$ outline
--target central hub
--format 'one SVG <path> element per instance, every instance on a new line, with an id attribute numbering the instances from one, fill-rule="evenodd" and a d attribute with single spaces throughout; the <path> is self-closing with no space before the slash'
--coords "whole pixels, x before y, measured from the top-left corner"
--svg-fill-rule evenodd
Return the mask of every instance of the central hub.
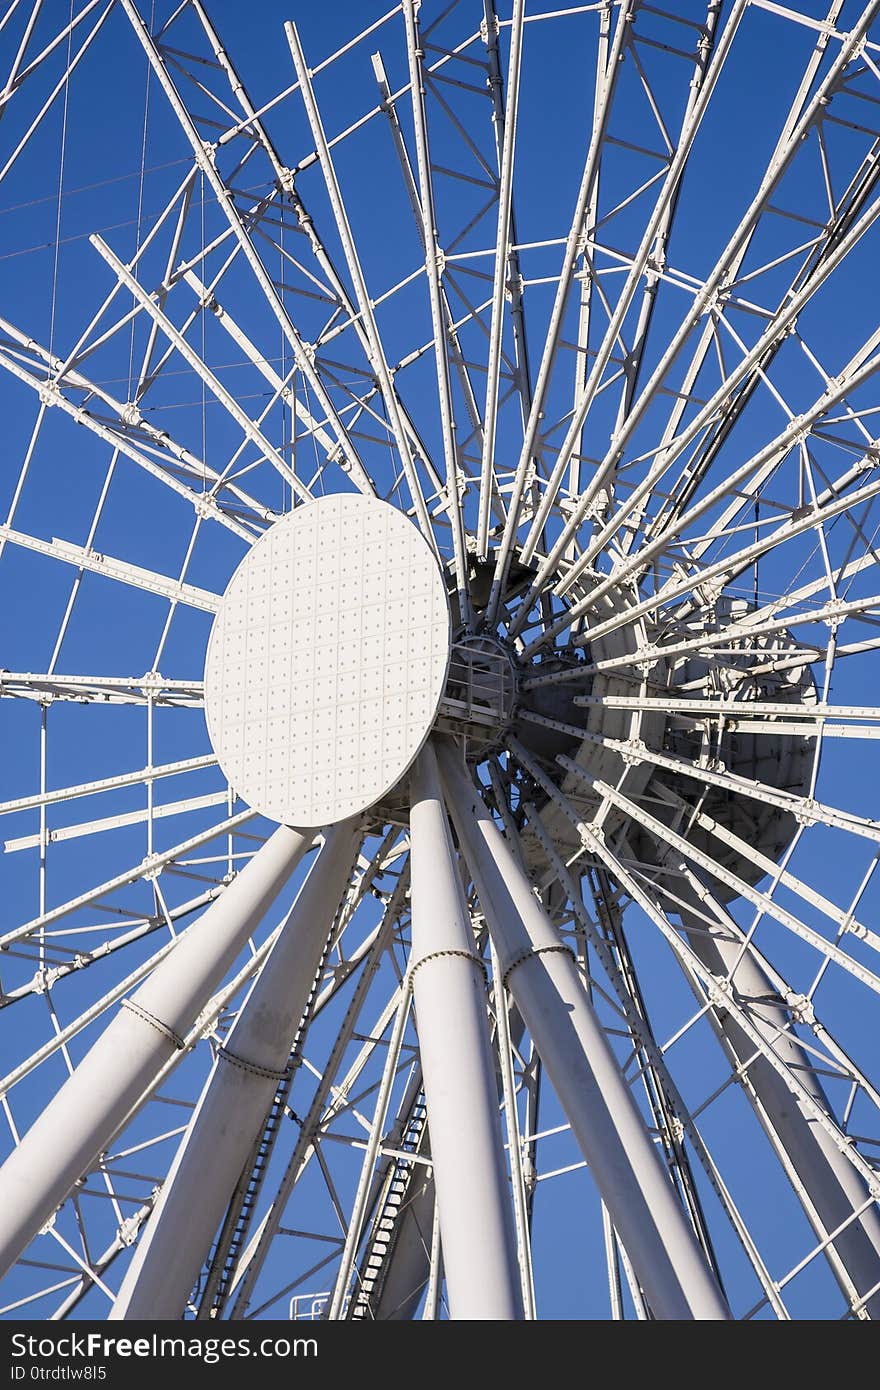
<path id="1" fill-rule="evenodd" d="M 493 635 L 464 637 L 453 646 L 445 692 L 440 704 L 439 728 L 465 737 L 467 754 L 472 758 L 499 744 L 512 719 L 517 695 L 517 680 L 516 669 L 508 648 Z"/>
<path id="2" fill-rule="evenodd" d="M 391 790 L 409 768 L 433 727 L 446 681 L 450 652 L 450 620 L 443 576 L 425 539 L 401 513 L 386 503 L 355 494 L 326 497 L 292 511 L 258 540 L 235 572 L 222 599 L 209 640 L 205 673 L 205 703 L 209 737 L 229 783 L 248 804 L 274 821 L 304 827 L 323 827 L 367 810 Z"/>

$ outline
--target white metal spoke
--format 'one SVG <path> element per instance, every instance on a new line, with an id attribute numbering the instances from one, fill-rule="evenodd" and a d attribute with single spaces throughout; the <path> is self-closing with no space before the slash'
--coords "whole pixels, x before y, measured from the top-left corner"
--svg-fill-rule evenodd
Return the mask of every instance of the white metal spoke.
<path id="1" fill-rule="evenodd" d="M 279 300 L 235 209 L 227 196 L 226 191 L 167 73 L 165 66 L 145 25 L 131 0 L 120 0 L 138 36 L 175 113 L 192 146 L 197 161 L 228 219 L 234 235 L 286 337 L 298 366 L 309 381 L 336 435 L 339 444 L 352 469 L 363 472 L 363 466 L 304 349 L 303 344 Z"/>
<path id="2" fill-rule="evenodd" d="M 870 501 L 880 493 L 880 483 L 874 481 L 846 496 L 824 505 L 805 509 L 806 513 L 783 523 L 767 536 L 736 553 L 705 567 L 700 573 L 700 581 L 720 575 L 735 577 L 753 561 L 783 542 L 796 537 L 825 521 L 830 520 L 863 501 Z M 579 617 L 607 593 L 612 586 L 611 581 L 604 581 L 587 598 L 582 600 L 525 649 L 528 656 L 569 625 L 573 617 Z M 626 613 L 625 617 L 610 619 L 590 631 L 594 640 L 625 621 L 631 621 L 649 611 L 659 600 L 655 596 L 634 604 Z M 694 579 L 686 578 L 668 583 L 660 592 L 665 603 L 690 591 L 694 584 Z"/>
<path id="3" fill-rule="evenodd" d="M 96 236 L 91 239 L 96 250 L 114 271 L 121 283 L 128 288 L 177 349 L 204 380 L 209 389 L 231 414 L 243 431 L 265 454 L 302 500 L 310 500 L 311 495 L 270 443 L 201 361 L 199 357 L 131 273 L 100 237 Z"/>
<path id="4" fill-rule="evenodd" d="M 426 277 L 429 290 L 438 392 L 445 465 L 446 503 L 452 534 L 460 620 L 471 627 L 471 606 L 459 485 L 459 466 L 452 404 L 446 336 L 446 323 L 441 303 L 438 232 L 425 110 L 425 79 L 421 67 L 421 53 L 418 18 L 413 0 L 403 0 L 420 192 L 420 200 L 424 231 Z"/>
<path id="5" fill-rule="evenodd" d="M 870 278 L 880 245 L 880 4 L 606 0 L 543 6 L 508 0 L 369 0 L 355 22 L 300 0 L 216 16 L 206 0 L 7 2 L 0 5 L 0 393 L 5 431 L 0 483 L 3 921 L 0 933 L 0 1203 L 5 1261 L 0 1317 L 54 1320 L 171 1316 L 185 1321 L 880 1318 L 880 1083 L 871 1053 L 880 988 L 877 653 L 880 648 L 880 335 Z"/>
<path id="6" fill-rule="evenodd" d="M 574 213 L 565 246 L 563 264 L 546 338 L 544 352 L 535 382 L 533 398 L 521 454 L 517 466 L 507 522 L 496 562 L 493 595 L 490 599 L 489 618 L 494 618 L 506 578 L 528 474 L 544 404 L 544 400 L 562 327 L 562 323 L 586 212 L 597 171 L 615 83 L 620 69 L 622 54 L 631 17 L 629 9 L 621 9 L 618 14 L 604 79 L 601 103 L 597 100 L 597 110 Z"/>
<path id="7" fill-rule="evenodd" d="M 485 406 L 483 417 L 483 446 L 480 487 L 477 553 L 482 559 L 487 555 L 499 394 L 505 284 L 508 266 L 512 214 L 513 172 L 522 53 L 524 0 L 517 0 L 511 21 L 510 60 L 506 89 L 505 123 L 500 172 L 492 306 Z"/>
<path id="8" fill-rule="evenodd" d="M 777 150 L 765 177 L 747 212 L 702 289 L 688 317 L 674 335 L 662 360 L 630 412 L 626 424 L 615 440 L 614 450 L 596 476 L 601 480 L 620 456 L 628 435 L 633 431 L 652 397 L 655 386 L 675 359 L 700 316 L 710 304 L 728 271 L 729 264 L 738 254 L 743 242 L 748 236 L 765 203 L 821 106 L 858 49 L 866 30 L 876 14 L 876 5 L 869 4 L 843 44 L 832 66 L 782 148 Z M 563 531 L 567 542 L 575 533 L 586 512 L 594 493 L 588 489 Z"/>

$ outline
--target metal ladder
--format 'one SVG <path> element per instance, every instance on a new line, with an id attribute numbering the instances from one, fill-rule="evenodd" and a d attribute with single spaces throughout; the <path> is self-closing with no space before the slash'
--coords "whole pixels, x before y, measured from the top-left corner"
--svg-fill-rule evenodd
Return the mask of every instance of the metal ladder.
<path id="1" fill-rule="evenodd" d="M 302 1058 L 302 1048 L 334 935 L 330 932 L 293 1044 L 284 1076 L 279 1081 L 262 1128 L 256 1139 L 232 1195 L 225 1220 L 208 1264 L 198 1302 L 198 1321 L 219 1317 L 229 1294 L 238 1260 L 247 1238 L 268 1167 L 285 1112 L 293 1080 Z"/>
<path id="2" fill-rule="evenodd" d="M 379 1298 L 394 1240 L 398 1219 L 403 1208 L 416 1166 L 415 1162 L 398 1156 L 392 1161 L 385 1184 L 382 1200 L 371 1231 L 366 1255 L 361 1265 L 358 1292 L 352 1300 L 349 1316 L 353 1320 L 365 1320 L 374 1316 L 374 1310 Z M 416 1154 L 422 1142 L 426 1121 L 426 1106 L 424 1092 L 420 1091 L 413 1105 L 403 1138 L 399 1146 L 402 1150 Z"/>

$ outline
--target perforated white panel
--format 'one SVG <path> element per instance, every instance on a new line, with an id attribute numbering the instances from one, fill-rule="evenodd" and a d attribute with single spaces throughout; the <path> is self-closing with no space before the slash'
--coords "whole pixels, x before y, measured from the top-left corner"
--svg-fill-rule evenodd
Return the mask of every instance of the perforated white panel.
<path id="1" fill-rule="evenodd" d="M 213 748 L 231 785 L 248 804 L 278 822 L 308 827 L 335 823 L 372 806 L 396 784 L 412 762 L 432 727 L 446 678 L 450 647 L 448 607 L 442 575 L 424 538 L 402 514 L 388 504 L 355 494 L 318 499 L 277 522 L 254 546 L 234 574 L 221 603 L 209 640 L 205 676 L 206 715 Z"/>

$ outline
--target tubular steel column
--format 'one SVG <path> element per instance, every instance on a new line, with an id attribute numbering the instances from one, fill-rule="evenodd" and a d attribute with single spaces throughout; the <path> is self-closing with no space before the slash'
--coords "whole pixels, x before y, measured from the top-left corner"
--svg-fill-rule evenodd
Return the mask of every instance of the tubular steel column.
<path id="1" fill-rule="evenodd" d="M 508 987 L 524 1019 L 656 1318 L 676 1320 L 730 1318 L 730 1311 L 659 1160 L 643 1120 L 591 1004 L 571 952 L 562 943 L 508 845 L 489 814 L 464 765 L 459 751 L 449 744 L 438 750 L 447 799 L 463 852 L 468 863 Z"/>
<path id="2" fill-rule="evenodd" d="M 453 1319 L 509 1320 L 522 1318 L 521 1294 L 500 1123 L 497 1080 L 491 1054 L 482 963 L 475 954 L 473 936 L 459 881 L 433 746 L 427 744 L 419 756 L 411 776 L 412 983 L 425 1091 L 446 1284 Z"/>
<path id="3" fill-rule="evenodd" d="M 880 1283 L 880 1215 L 876 1203 L 865 1207 L 869 1194 L 866 1183 L 828 1133 L 803 1111 L 775 1067 L 765 1060 L 729 1014 L 713 1020 L 740 1064 L 748 1063 L 747 1076 L 764 1118 L 784 1151 L 825 1233 L 837 1231 L 829 1252 L 831 1267 L 840 1280 L 839 1261 L 860 1297 L 864 1297 Z M 755 953 L 727 935 L 719 924 L 716 932 L 705 917 L 681 911 L 692 949 L 716 975 L 730 975 L 740 997 L 749 1001 L 749 1013 L 756 1028 L 824 1110 L 833 1114 L 811 1057 L 790 1030 L 790 1014 Z M 880 1318 L 880 1292 L 874 1292 L 865 1305 L 871 1318 Z M 852 1219 L 854 1211 L 862 1211 L 858 1218 Z"/>
<path id="4" fill-rule="evenodd" d="M 130 998 L 123 1000 L 118 1013 L 0 1170 L 0 1272 L 6 1271 L 92 1164 L 167 1060 L 183 1045 L 182 1038 L 313 841 L 314 832 L 280 826 L 213 905 L 180 938 L 173 950 Z"/>
<path id="5" fill-rule="evenodd" d="M 111 1312 L 110 1319 L 180 1319 L 254 1141 L 264 1121 L 284 1069 L 316 975 L 337 908 L 343 896 L 361 837 L 357 822 L 350 821 L 327 830 L 324 845 L 307 878 L 226 1042 L 221 1048 Z"/>

